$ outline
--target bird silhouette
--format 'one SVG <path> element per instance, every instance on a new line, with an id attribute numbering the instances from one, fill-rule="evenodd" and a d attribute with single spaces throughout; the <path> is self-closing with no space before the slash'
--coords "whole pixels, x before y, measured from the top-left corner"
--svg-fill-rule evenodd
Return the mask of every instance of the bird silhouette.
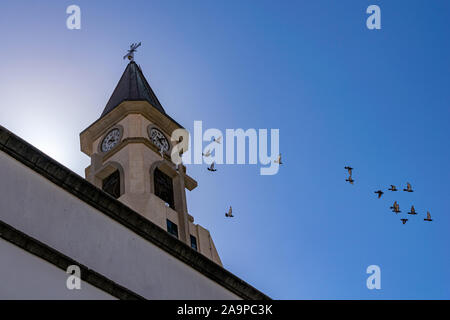
<path id="1" fill-rule="evenodd" d="M 215 169 L 214 164 L 215 166 L 215 162 L 211 162 L 213 163 L 210 165 L 211 166 L 206 169 L 213 172 L 217 171 L 217 169 Z"/>
<path id="2" fill-rule="evenodd" d="M 414 215 L 418 213 L 415 211 L 414 205 L 411 206 L 411 211 L 407 213 L 409 214 L 411 214 Z"/>
<path id="3" fill-rule="evenodd" d="M 274 163 L 277 163 L 281 165 L 282 164 L 283 164 L 281 160 L 281 152 L 276 160 L 274 160 Z"/>
<path id="4" fill-rule="evenodd" d="M 393 206 L 390 207 L 394 213 L 395 212 L 397 214 L 401 212 L 399 208 L 399 206 L 396 200 L 393 205 Z"/>
<path id="5" fill-rule="evenodd" d="M 431 216 L 431 215 L 427 210 L 427 218 L 423 220 L 426 221 L 432 221 Z"/>
<path id="6" fill-rule="evenodd" d="M 206 153 L 202 153 L 203 156 L 208 157 L 211 155 L 211 151 L 209 150 L 208 149 Z"/>
<path id="7" fill-rule="evenodd" d="M 401 222 L 404 224 L 409 220 L 404 218 L 399 220 L 403 221 Z"/>
<path id="8" fill-rule="evenodd" d="M 234 217 L 232 213 L 232 208 L 230 205 L 229 211 L 226 213 L 225 214 L 226 217 Z"/>
<path id="9" fill-rule="evenodd" d="M 391 209 L 395 209 L 397 205 L 397 201 L 393 202 L 395 203 L 389 208 Z"/>
<path id="10" fill-rule="evenodd" d="M 407 186 L 407 188 L 405 189 L 402 190 L 408 192 L 413 192 L 412 188 L 410 183 L 408 181 Z"/>
<path id="11" fill-rule="evenodd" d="M 221 144 L 221 142 L 222 136 L 221 136 L 217 138 L 214 137 L 213 141 L 219 144 Z"/>
<path id="12" fill-rule="evenodd" d="M 397 191 L 399 190 L 395 187 L 397 186 L 392 185 L 390 186 L 392 187 L 387 190 L 393 191 Z"/>
<path id="13" fill-rule="evenodd" d="M 354 181 L 350 175 L 348 179 L 345 180 L 347 181 L 351 184 L 353 185 L 353 184 L 355 180 Z"/>
<path id="14" fill-rule="evenodd" d="M 379 190 L 374 192 L 374 193 L 378 194 L 378 198 L 382 198 L 380 197 L 385 193 L 383 191 Z"/>
<path id="15" fill-rule="evenodd" d="M 346 169 L 351 177 L 352 173 L 353 168 L 349 166 L 345 166 L 344 169 Z"/>

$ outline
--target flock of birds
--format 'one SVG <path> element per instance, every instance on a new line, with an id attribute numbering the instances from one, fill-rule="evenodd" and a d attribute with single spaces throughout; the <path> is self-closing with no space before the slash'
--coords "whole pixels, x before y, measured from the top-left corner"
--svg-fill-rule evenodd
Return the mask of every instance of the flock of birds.
<path id="1" fill-rule="evenodd" d="M 348 182 L 353 185 L 355 181 L 352 177 L 353 168 L 349 166 L 345 166 L 344 169 L 348 170 L 349 177 L 345 180 Z M 399 204 L 398 204 L 396 200 L 393 205 L 390 208 L 393 212 L 397 214 L 401 212 Z M 404 192 L 408 192 L 410 193 L 414 192 L 410 183 L 408 182 L 406 186 L 406 189 L 403 189 Z M 418 214 L 413 205 L 412 204 L 410 212 L 407 214 L 414 215 Z M 377 194 L 379 200 L 381 198 L 384 193 L 382 190 L 378 190 L 373 193 Z M 427 217 L 423 220 L 428 222 L 432 221 L 430 212 L 428 210 L 427 213 Z M 389 191 L 394 192 L 398 191 L 397 187 L 394 185 L 390 185 Z M 401 218 L 402 223 L 405 224 L 408 220 L 407 218 Z"/>
<path id="2" fill-rule="evenodd" d="M 344 181 L 346 181 L 353 185 L 355 181 L 352 176 L 353 168 L 349 166 L 343 167 L 348 171 L 349 177 Z M 396 214 L 401 213 L 399 205 L 396 200 L 393 205 L 389 208 Z M 208 171 L 213 172 L 218 171 L 215 167 L 215 163 L 214 160 L 207 169 Z M 225 213 L 225 217 L 231 218 L 234 217 L 232 210 L 232 206 L 230 206 L 228 212 Z M 402 190 L 410 193 L 414 192 L 410 183 L 408 182 L 405 189 Z M 411 215 L 416 215 L 418 214 L 413 205 L 412 204 L 410 211 L 407 213 Z M 281 152 L 273 163 L 278 163 L 279 165 L 283 164 L 281 157 Z M 381 189 L 374 192 L 378 197 L 379 200 L 384 193 Z M 427 210 L 427 217 L 423 220 L 428 222 L 432 221 L 430 212 Z M 394 192 L 399 191 L 395 185 L 390 185 L 389 191 Z M 220 144 L 222 136 L 215 138 L 214 136 L 213 142 Z M 202 156 L 207 157 L 211 156 L 211 151 L 207 149 L 206 153 L 202 153 Z M 406 218 L 401 218 L 402 223 L 405 224 L 409 220 Z M 161 149 L 161 155 L 163 152 Z M 177 169 L 178 171 L 178 164 Z"/>
<path id="3" fill-rule="evenodd" d="M 349 177 L 344 181 L 346 181 L 353 185 L 355 181 L 352 176 L 353 168 L 349 166 L 343 167 L 348 171 Z M 389 208 L 396 214 L 401 213 L 399 205 L 396 200 L 393 205 Z M 213 172 L 218 171 L 215 167 L 215 163 L 214 160 L 207 169 L 208 171 Z M 234 217 L 232 210 L 232 206 L 230 206 L 228 212 L 225 213 L 225 217 L 231 218 Z M 414 192 L 410 183 L 408 182 L 405 189 L 402 190 L 410 193 Z M 412 215 L 416 215 L 419 213 L 415 209 L 413 204 L 408 214 Z M 273 163 L 278 163 L 279 165 L 283 164 L 281 157 L 281 152 Z M 378 197 L 379 200 L 384 193 L 381 189 L 374 192 Z M 427 217 L 423 220 L 428 222 L 432 221 L 430 212 L 427 210 Z M 395 185 L 390 185 L 389 191 L 394 192 L 399 191 Z M 213 142 L 220 144 L 222 136 L 217 138 L 213 137 Z M 207 157 L 211 156 L 211 151 L 207 149 L 206 153 L 202 153 L 202 156 Z M 402 223 L 405 224 L 409 220 L 406 218 L 401 218 Z M 178 164 L 177 169 L 178 171 Z M 161 152 L 162 155 L 162 149 Z"/>

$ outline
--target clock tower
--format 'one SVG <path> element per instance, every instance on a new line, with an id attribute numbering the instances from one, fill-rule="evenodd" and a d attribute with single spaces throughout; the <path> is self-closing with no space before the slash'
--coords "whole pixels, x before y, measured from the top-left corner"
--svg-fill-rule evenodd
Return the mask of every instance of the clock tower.
<path id="1" fill-rule="evenodd" d="M 131 59 L 99 119 L 80 134 L 81 150 L 91 158 L 91 163 L 85 170 L 86 179 L 99 188 L 128 206 L 172 235 L 218 264 L 222 264 L 209 231 L 194 222 L 193 216 L 188 213 L 185 189 L 192 190 L 197 186 L 197 182 L 186 173 L 186 168 L 181 164 L 178 169 L 171 160 L 170 154 L 174 145 L 170 138 L 173 130 L 184 128 L 167 114 L 144 76 L 140 67 Z"/>

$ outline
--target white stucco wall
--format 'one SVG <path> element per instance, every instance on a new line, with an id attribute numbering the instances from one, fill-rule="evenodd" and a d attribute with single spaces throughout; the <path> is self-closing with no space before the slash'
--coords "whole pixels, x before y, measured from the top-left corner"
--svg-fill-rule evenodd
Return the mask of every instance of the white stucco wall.
<path id="1" fill-rule="evenodd" d="M 105 215 L 64 190 L 4 153 L 0 150 L 0 220 L 55 249 L 125 287 L 148 299 L 239 299 L 239 297 L 202 274 Z M 49 295 L 57 295 L 53 287 L 48 287 Z"/>
<path id="2" fill-rule="evenodd" d="M 71 290 L 67 289 L 66 282 L 69 275 L 59 268 L 36 256 L 0 238 L 0 300 L 25 299 L 56 299 L 65 300 L 72 299 L 81 300 L 86 299 L 109 300 L 115 300 L 116 298 L 87 283 L 82 283 L 80 289 Z"/>

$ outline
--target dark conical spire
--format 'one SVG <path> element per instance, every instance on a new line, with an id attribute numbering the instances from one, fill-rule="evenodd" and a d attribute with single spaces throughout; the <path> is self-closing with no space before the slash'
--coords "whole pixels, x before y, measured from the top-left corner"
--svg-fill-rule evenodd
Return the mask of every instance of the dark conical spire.
<path id="1" fill-rule="evenodd" d="M 139 66 L 134 61 L 130 61 L 125 70 L 119 82 L 109 100 L 101 116 L 102 117 L 111 111 L 123 101 L 147 101 L 154 107 L 165 115 L 165 111 L 145 78 Z"/>

